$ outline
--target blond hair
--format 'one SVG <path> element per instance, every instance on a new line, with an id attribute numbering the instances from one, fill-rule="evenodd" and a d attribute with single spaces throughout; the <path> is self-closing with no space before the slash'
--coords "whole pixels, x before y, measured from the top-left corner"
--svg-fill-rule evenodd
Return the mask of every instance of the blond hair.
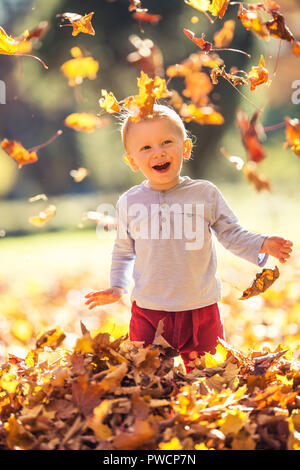
<path id="1" fill-rule="evenodd" d="M 165 105 L 158 104 L 154 104 L 153 110 L 153 114 L 140 118 L 145 121 L 145 120 L 159 118 L 165 118 L 169 119 L 176 124 L 181 131 L 184 139 L 188 139 L 188 134 L 183 122 L 179 115 L 174 109 L 169 107 Z M 134 122 L 131 118 L 133 117 L 128 111 L 121 116 L 121 127 L 120 129 L 124 148 L 126 148 L 126 137 L 130 124 Z"/>

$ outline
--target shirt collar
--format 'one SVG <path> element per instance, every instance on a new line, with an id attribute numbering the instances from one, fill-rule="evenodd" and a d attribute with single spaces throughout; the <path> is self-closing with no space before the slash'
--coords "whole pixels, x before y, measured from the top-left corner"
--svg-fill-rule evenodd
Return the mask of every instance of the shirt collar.
<path id="1" fill-rule="evenodd" d="M 191 180 L 189 176 L 185 175 L 187 176 L 184 176 L 180 177 L 180 181 L 174 186 L 166 190 L 156 190 L 149 187 L 149 180 L 144 180 L 141 184 L 144 190 L 155 192 L 166 193 L 168 193 L 184 185 Z"/>

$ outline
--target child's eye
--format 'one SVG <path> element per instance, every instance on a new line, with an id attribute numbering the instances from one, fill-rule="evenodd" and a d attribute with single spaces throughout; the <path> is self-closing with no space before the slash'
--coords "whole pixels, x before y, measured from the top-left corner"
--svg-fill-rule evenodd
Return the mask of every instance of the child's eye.
<path id="1" fill-rule="evenodd" d="M 172 143 L 172 140 L 168 139 L 164 141 L 163 144 L 167 144 Z"/>
<path id="2" fill-rule="evenodd" d="M 141 151 L 150 149 L 151 147 L 148 145 L 146 145 L 142 147 L 141 150 Z"/>

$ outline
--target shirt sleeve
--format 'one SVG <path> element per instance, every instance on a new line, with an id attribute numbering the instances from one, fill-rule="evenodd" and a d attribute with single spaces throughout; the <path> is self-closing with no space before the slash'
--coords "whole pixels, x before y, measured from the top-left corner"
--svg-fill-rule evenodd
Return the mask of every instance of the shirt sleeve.
<path id="1" fill-rule="evenodd" d="M 218 188 L 215 186 L 214 204 L 212 212 L 212 218 L 211 227 L 217 238 L 223 246 L 234 254 L 243 258 L 250 262 L 262 267 L 266 264 L 269 256 L 267 253 L 259 253 L 259 252 L 264 241 L 267 236 L 251 232 L 248 231 L 241 226 L 237 218 L 225 200 Z"/>
<path id="2" fill-rule="evenodd" d="M 112 252 L 112 256 L 110 274 L 110 287 L 116 286 L 124 288 L 128 292 L 131 282 L 133 265 L 135 258 L 135 252 L 134 241 L 128 233 L 127 214 L 126 206 L 120 203 L 120 198 L 116 205 L 116 211 L 117 233 Z"/>

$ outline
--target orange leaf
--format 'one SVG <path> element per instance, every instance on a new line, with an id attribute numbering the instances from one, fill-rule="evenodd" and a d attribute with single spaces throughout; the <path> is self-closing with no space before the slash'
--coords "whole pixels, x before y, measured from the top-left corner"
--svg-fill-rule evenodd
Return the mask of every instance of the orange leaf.
<path id="1" fill-rule="evenodd" d="M 200 72 L 189 72 L 185 77 L 186 87 L 182 93 L 185 97 L 191 98 L 192 102 L 196 104 L 203 98 L 207 96 L 212 90 L 213 86 L 209 77 L 206 73 Z"/>
<path id="2" fill-rule="evenodd" d="M 225 13 L 230 2 L 230 0 L 212 0 L 212 4 L 209 5 L 208 10 L 211 13 L 215 16 L 217 16 L 221 19 L 222 19 Z"/>
<path id="3" fill-rule="evenodd" d="M 56 15 L 63 17 L 62 21 L 67 20 L 69 20 L 73 27 L 72 36 L 76 36 L 80 33 L 84 33 L 92 35 L 95 35 L 95 32 L 91 24 L 91 20 L 93 15 L 94 15 L 94 12 L 92 12 L 88 14 L 83 16 L 79 14 L 75 13 L 64 13 L 60 15 Z M 62 25 L 60 26 L 64 26 L 66 25 Z"/>
<path id="4" fill-rule="evenodd" d="M 157 24 L 161 19 L 162 18 L 161 15 L 157 14 L 150 14 L 144 11 L 135 11 L 132 15 L 135 19 L 139 21 L 146 22 L 153 24 Z"/>
<path id="5" fill-rule="evenodd" d="M 84 180 L 88 174 L 88 170 L 85 168 L 81 167 L 76 170 L 71 170 L 70 172 L 70 176 L 73 177 L 73 178 L 75 182 L 80 182 Z"/>
<path id="6" fill-rule="evenodd" d="M 206 52 L 210 52 L 212 45 L 210 42 L 204 40 L 204 38 L 205 36 L 203 32 L 202 35 L 200 38 L 195 37 L 195 34 L 191 31 L 187 29 L 184 29 L 184 32 L 188 38 L 192 40 L 196 45 Z"/>
<path id="7" fill-rule="evenodd" d="M 21 167 L 26 164 L 30 164 L 36 162 L 38 159 L 36 152 L 30 152 L 25 149 L 22 145 L 22 144 L 16 141 L 9 141 L 8 139 L 4 139 L 1 143 L 1 147 L 14 159 L 16 160 L 18 164 L 18 168 L 22 168 Z"/>
<path id="8" fill-rule="evenodd" d="M 250 83 L 250 90 L 253 91 L 255 90 L 256 86 L 266 83 L 268 85 L 271 83 L 268 79 L 268 71 L 265 66 L 264 59 L 263 55 L 261 55 L 260 61 L 258 66 L 253 66 L 247 77 Z"/>
<path id="9" fill-rule="evenodd" d="M 272 11 L 273 20 L 266 22 L 265 25 L 270 33 L 273 37 L 281 39 L 286 40 L 289 42 L 293 42 L 294 41 L 294 37 L 290 30 L 289 29 L 285 24 L 285 20 L 283 16 L 277 11 Z"/>
<path id="10" fill-rule="evenodd" d="M 293 52 L 296 56 L 300 55 L 300 41 L 294 41 L 293 46 Z"/>
<path id="11" fill-rule="evenodd" d="M 241 3 L 238 11 L 237 18 L 241 21 L 243 25 L 246 29 L 251 31 L 256 34 L 260 37 L 265 40 L 269 38 L 269 33 L 268 29 L 265 25 L 261 20 L 256 9 L 253 7 L 251 10 L 249 4 L 249 10 L 245 9 Z"/>
<path id="12" fill-rule="evenodd" d="M 247 154 L 249 160 L 258 163 L 265 158 L 265 151 L 259 141 L 259 133 L 263 131 L 261 126 L 260 128 L 257 122 L 260 112 L 255 112 L 249 121 L 242 111 L 237 114 L 237 124 L 240 130 L 243 144 L 246 150 Z"/>
<path id="13" fill-rule="evenodd" d="M 108 93 L 105 89 L 101 89 L 101 93 L 103 97 L 99 99 L 99 103 L 100 107 L 104 108 L 107 112 L 111 114 L 120 112 L 120 108 L 117 100 L 113 93 L 111 92 Z"/>
<path id="14" fill-rule="evenodd" d="M 286 132 L 285 130 L 286 137 L 286 141 L 284 145 L 285 148 L 291 147 L 291 148 L 294 152 L 294 153 L 300 157 L 300 120 L 295 118 L 296 119 L 290 119 L 289 117 L 285 117 L 286 127 Z"/>
<path id="15" fill-rule="evenodd" d="M 148 75 L 141 71 L 140 77 L 137 79 L 139 91 L 139 95 L 131 96 L 127 97 L 124 101 L 124 107 L 126 108 L 133 114 L 132 119 L 139 119 L 144 116 L 148 116 L 153 114 L 153 107 L 155 103 L 156 99 L 158 99 L 170 96 L 170 93 L 167 89 L 165 80 L 157 76 L 153 78 L 148 77 Z"/>
<path id="16" fill-rule="evenodd" d="M 277 265 L 274 270 L 270 269 L 263 269 L 261 273 L 257 273 L 255 278 L 251 286 L 244 291 L 242 297 L 238 300 L 244 300 L 250 297 L 255 296 L 260 294 L 270 287 L 279 276 L 279 271 Z"/>
<path id="17" fill-rule="evenodd" d="M 72 48 L 71 53 L 74 58 L 69 60 L 62 64 L 61 69 L 63 73 L 69 80 L 69 86 L 75 86 L 80 84 L 83 82 L 83 78 L 88 78 L 91 80 L 95 80 L 99 67 L 99 63 L 89 56 L 83 57 L 81 52 L 79 48 Z"/>
<path id="18" fill-rule="evenodd" d="M 234 35 L 235 25 L 235 21 L 233 20 L 229 20 L 224 22 L 224 25 L 222 29 L 218 31 L 214 34 L 214 39 L 215 47 L 220 48 L 225 47 L 230 44 L 232 40 Z"/>
<path id="19" fill-rule="evenodd" d="M 64 121 L 65 125 L 78 131 L 81 131 L 89 133 L 94 131 L 98 128 L 105 127 L 108 123 L 108 119 L 100 119 L 92 113 L 72 113 L 66 117 Z"/>
<path id="20" fill-rule="evenodd" d="M 215 125 L 220 125 L 224 123 L 224 117 L 218 112 L 214 110 L 212 106 L 206 106 L 198 107 L 193 104 L 184 104 L 180 110 L 180 115 L 186 122 L 195 121 L 200 124 L 204 125 L 208 124 Z"/>
<path id="21" fill-rule="evenodd" d="M 40 227 L 42 226 L 52 218 L 56 213 L 56 207 L 53 205 L 49 205 L 45 210 L 40 212 L 37 216 L 33 216 L 29 217 L 28 221 L 33 225 Z"/>

